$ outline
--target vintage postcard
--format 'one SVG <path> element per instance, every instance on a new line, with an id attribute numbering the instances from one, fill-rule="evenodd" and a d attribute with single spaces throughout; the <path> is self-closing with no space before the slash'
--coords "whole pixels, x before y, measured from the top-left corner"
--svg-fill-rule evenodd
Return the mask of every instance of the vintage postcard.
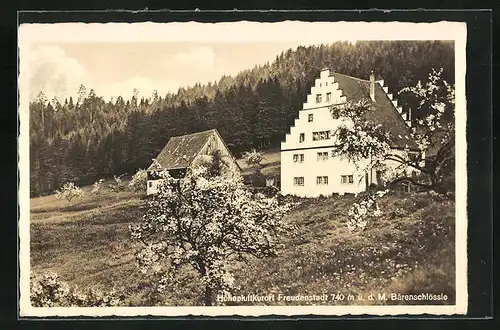
<path id="1" fill-rule="evenodd" d="M 467 25 L 459 22 L 411 23 L 389 22 L 315 22 L 287 21 L 271 23 L 241 21 L 231 22 L 20 24 L 19 29 L 19 162 L 20 316 L 172 316 L 421 315 L 464 315 L 467 311 L 467 207 L 465 54 Z"/>

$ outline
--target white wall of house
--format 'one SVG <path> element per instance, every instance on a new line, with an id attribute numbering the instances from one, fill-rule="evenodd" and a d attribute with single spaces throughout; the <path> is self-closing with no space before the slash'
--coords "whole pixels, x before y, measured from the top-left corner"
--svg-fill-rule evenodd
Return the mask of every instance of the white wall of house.
<path id="1" fill-rule="evenodd" d="M 329 77 L 329 70 L 324 70 L 315 81 L 315 85 L 311 89 L 311 93 L 307 96 L 307 100 L 290 130 L 281 146 L 281 192 L 285 195 L 290 194 L 305 197 L 316 197 L 322 195 L 330 195 L 334 193 L 358 193 L 366 189 L 364 173 L 357 173 L 355 164 L 346 159 L 332 156 L 332 130 L 341 122 L 332 118 L 330 111 L 330 105 L 346 102 L 345 96 L 343 96 L 338 84 L 334 81 L 334 77 Z"/>
<path id="2" fill-rule="evenodd" d="M 320 149 L 311 149 L 292 151 L 286 151 L 281 153 L 281 192 L 285 195 L 290 194 L 305 197 L 317 197 L 321 195 L 327 196 L 333 193 L 358 193 L 366 189 L 366 184 L 364 174 L 356 171 L 356 166 L 347 160 L 332 156 L 331 152 L 333 148 L 322 148 Z M 304 158 L 303 162 L 293 160 L 294 154 L 303 154 Z M 327 153 L 327 157 L 318 156 L 318 152 L 323 152 Z"/>
<path id="3" fill-rule="evenodd" d="M 357 194 L 367 189 L 367 185 L 378 180 L 375 173 L 366 174 L 358 170 L 355 164 L 344 157 L 332 156 L 332 147 L 333 141 L 331 135 L 336 126 L 341 123 L 341 119 L 332 119 L 330 105 L 345 103 L 346 99 L 333 77 L 329 76 L 329 70 L 323 70 L 315 81 L 315 85 L 311 88 L 311 92 L 307 97 L 307 102 L 303 104 L 303 107 L 281 146 L 281 193 L 285 195 L 289 194 L 304 197 L 317 197 L 321 195 L 352 193 Z M 319 155 L 320 152 L 325 154 Z"/>
<path id="4" fill-rule="evenodd" d="M 161 180 L 148 180 L 147 185 L 147 195 L 153 194 L 157 193 L 157 187 Z"/>

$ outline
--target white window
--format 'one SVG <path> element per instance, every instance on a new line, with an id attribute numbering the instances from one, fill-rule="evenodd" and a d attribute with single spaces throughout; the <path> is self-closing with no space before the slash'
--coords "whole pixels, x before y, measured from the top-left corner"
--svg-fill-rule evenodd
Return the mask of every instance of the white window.
<path id="1" fill-rule="evenodd" d="M 313 132 L 313 141 L 325 140 L 330 139 L 330 131 L 323 131 L 319 132 Z"/>
<path id="2" fill-rule="evenodd" d="M 313 122 L 313 114 L 309 114 L 308 117 L 308 122 Z"/>
<path id="3" fill-rule="evenodd" d="M 327 161 L 328 159 L 328 152 L 318 152 L 317 155 L 317 161 Z"/>
<path id="4" fill-rule="evenodd" d="M 316 103 L 321 103 L 322 101 L 322 94 L 317 94 L 316 97 Z"/>
<path id="5" fill-rule="evenodd" d="M 305 133 L 300 133 L 299 138 L 299 143 L 300 143 L 304 142 L 305 138 Z"/>
<path id="6" fill-rule="evenodd" d="M 148 184 L 148 185 L 151 189 L 152 185 L 152 181 L 149 181 Z"/>
<path id="7" fill-rule="evenodd" d="M 353 175 L 342 175 L 341 178 L 341 183 L 344 184 L 349 184 L 347 183 L 352 184 L 354 182 L 353 179 Z"/>
<path id="8" fill-rule="evenodd" d="M 328 176 L 317 176 L 316 183 L 318 185 L 328 185 Z"/>
<path id="9" fill-rule="evenodd" d="M 325 86 L 328 86 L 328 82 L 325 82 Z"/>
<path id="10" fill-rule="evenodd" d="M 293 154 L 293 162 L 301 162 L 301 164 L 304 160 L 304 154 Z"/>
<path id="11" fill-rule="evenodd" d="M 326 94 L 326 102 L 331 102 L 331 92 L 330 92 Z"/>
<path id="12" fill-rule="evenodd" d="M 304 184 L 304 177 L 294 177 L 294 185 L 297 186 L 303 186 Z"/>

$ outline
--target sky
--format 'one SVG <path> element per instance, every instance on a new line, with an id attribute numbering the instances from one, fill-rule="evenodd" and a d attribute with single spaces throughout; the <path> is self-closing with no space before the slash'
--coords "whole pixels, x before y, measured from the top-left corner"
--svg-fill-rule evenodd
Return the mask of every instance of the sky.
<path id="1" fill-rule="evenodd" d="M 224 75 L 234 75 L 245 69 L 250 69 L 255 65 L 273 61 L 278 54 L 290 48 L 295 48 L 302 43 L 269 42 L 261 43 L 239 43 L 221 42 L 211 43 L 189 42 L 160 43 L 154 42 L 145 43 L 137 42 L 128 43 L 45 43 L 33 44 L 29 49 L 30 66 L 29 79 L 30 99 L 34 99 L 41 90 L 51 99 L 54 95 L 60 100 L 70 96 L 75 96 L 81 83 L 89 90 L 93 88 L 97 95 L 103 96 L 107 100 L 111 97 L 115 98 L 119 95 L 125 98 L 131 97 L 134 88 L 138 88 L 140 96 L 150 97 L 154 89 L 161 95 L 175 91 L 180 87 L 190 86 L 198 82 L 203 84 L 220 79 Z"/>
<path id="2" fill-rule="evenodd" d="M 19 80 L 21 103 L 34 99 L 42 90 L 50 100 L 54 95 L 61 101 L 70 96 L 76 97 L 80 83 L 107 99 L 120 95 L 126 99 L 132 96 L 134 88 L 139 89 L 139 96 L 149 97 L 155 89 L 161 96 L 169 92 L 176 92 L 178 88 L 218 80 L 224 75 L 234 75 L 243 70 L 272 61 L 282 51 L 302 45 L 328 44 L 336 41 L 377 40 L 452 40 L 464 35 L 465 28 L 452 22 L 423 23 L 377 22 L 311 22 L 287 21 L 271 23 L 241 21 L 236 22 L 202 23 L 197 22 L 169 23 L 91 23 L 21 24 L 18 32 L 20 73 Z"/>

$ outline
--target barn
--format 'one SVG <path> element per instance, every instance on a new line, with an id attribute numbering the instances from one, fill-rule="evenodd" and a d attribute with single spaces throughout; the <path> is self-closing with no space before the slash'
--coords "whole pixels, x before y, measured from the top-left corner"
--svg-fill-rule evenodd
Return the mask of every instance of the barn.
<path id="1" fill-rule="evenodd" d="M 167 170 L 169 174 L 175 177 L 180 177 L 184 176 L 189 168 L 193 168 L 199 165 L 204 158 L 209 157 L 217 149 L 230 170 L 230 174 L 241 173 L 241 170 L 235 159 L 217 130 L 213 129 L 204 131 L 180 136 L 175 136 L 170 138 L 165 146 L 152 163 L 147 170 L 148 174 L 147 193 L 149 195 L 156 193 L 160 179 L 154 174 L 159 170 Z"/>

